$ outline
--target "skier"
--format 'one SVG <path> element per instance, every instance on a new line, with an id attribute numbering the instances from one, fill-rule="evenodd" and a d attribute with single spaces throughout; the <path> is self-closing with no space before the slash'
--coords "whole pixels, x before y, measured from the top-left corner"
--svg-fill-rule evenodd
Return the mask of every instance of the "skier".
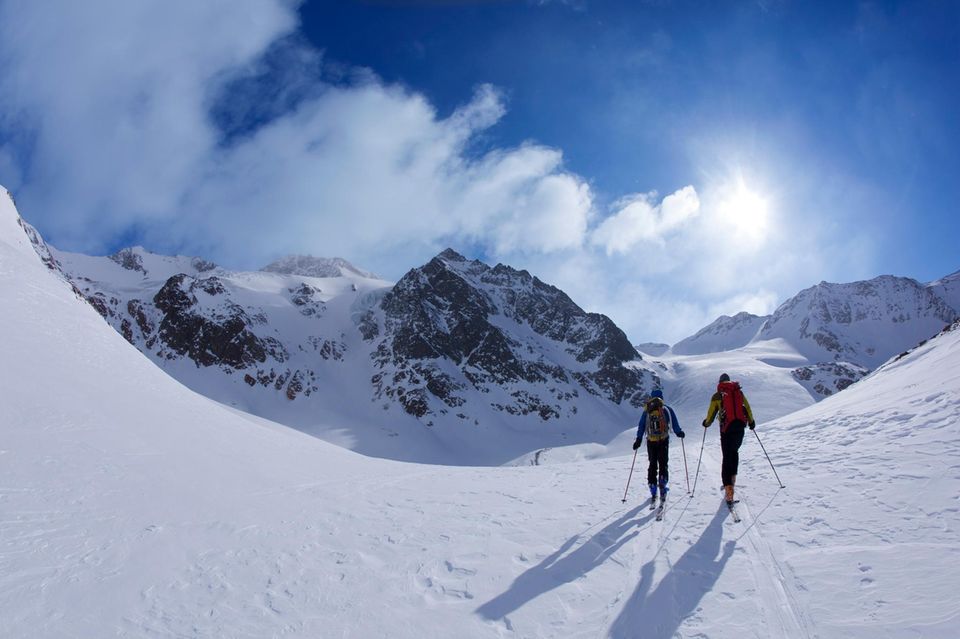
<path id="1" fill-rule="evenodd" d="M 672 427 L 675 434 L 680 438 L 684 438 L 685 434 L 681 428 L 675 412 L 663 402 L 663 392 L 657 389 L 652 392 L 639 421 L 637 437 L 633 445 L 633 451 L 640 447 L 645 431 L 647 436 L 647 449 L 649 462 L 648 471 L 648 482 L 652 500 L 656 499 L 658 485 L 660 490 L 661 502 L 665 500 L 668 490 L 668 477 L 669 435 L 668 427 Z"/>
<path id="2" fill-rule="evenodd" d="M 732 506 L 734 502 L 734 491 L 739 461 L 739 449 L 742 443 L 747 425 L 752 431 L 756 425 L 748 402 L 738 382 L 731 381 L 729 375 L 725 373 L 720 376 L 716 392 L 711 399 L 706 418 L 702 424 L 704 428 L 709 427 L 715 417 L 719 418 L 722 455 L 722 482 L 727 505 Z"/>

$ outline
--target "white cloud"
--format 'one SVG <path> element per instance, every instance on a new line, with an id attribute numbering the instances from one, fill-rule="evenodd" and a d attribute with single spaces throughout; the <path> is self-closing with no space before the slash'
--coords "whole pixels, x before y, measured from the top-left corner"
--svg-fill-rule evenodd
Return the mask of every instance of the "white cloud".
<path id="1" fill-rule="evenodd" d="M 507 105 L 497 88 L 481 84 L 459 109 L 443 118 L 423 95 L 406 87 L 385 84 L 369 70 L 346 70 L 334 85 L 318 78 L 323 52 L 298 48 L 296 5 L 286 0 L 211 0 L 200 3 L 8 0 L 0 4 L 0 179 L 14 189 L 23 214 L 62 249 L 102 252 L 134 228 L 153 250 L 198 254 L 235 268 L 255 268 L 288 251 L 343 257 L 392 278 L 421 263 L 445 246 L 471 247 L 561 287 L 582 307 L 610 315 L 634 341 L 677 341 L 723 314 L 769 312 L 778 292 L 791 294 L 821 278 L 824 254 L 849 255 L 841 241 L 830 242 L 830 231 L 813 229 L 806 214 L 790 225 L 773 210 L 762 244 L 745 248 L 718 213 L 722 190 L 712 181 L 684 187 L 658 201 L 655 192 L 621 197 L 605 220 L 598 218 L 589 181 L 565 169 L 560 149 L 530 142 L 507 148 L 481 149 L 485 131 L 503 118 Z M 227 86 L 264 73 L 266 58 L 280 47 L 285 55 L 280 98 L 258 95 L 253 82 L 230 105 L 265 115 L 258 128 L 225 143 L 210 114 Z M 815 184 L 794 192 L 815 193 Z M 801 179 L 789 174 L 780 183 Z"/>
<path id="2" fill-rule="evenodd" d="M 635 194 L 622 199 L 615 205 L 616 212 L 603 221 L 593 232 L 591 238 L 592 244 L 603 247 L 608 255 L 616 253 L 625 253 L 644 242 L 663 245 L 666 236 L 678 230 L 689 220 L 694 218 L 699 214 L 700 204 L 698 196 L 693 186 L 686 186 L 663 199 L 661 203 L 655 204 L 656 193 Z"/>
<path id="3" fill-rule="evenodd" d="M 296 28 L 295 7 L 287 1 L 176 4 L 141 2 L 112 6 L 69 3 L 7 3 L 0 15 L 0 51 L 6 62 L 0 108 L 5 114 L 30 113 L 36 137 L 20 198 L 28 214 L 64 248 L 97 252 L 133 226 L 159 247 L 201 253 L 236 266 L 253 267 L 285 251 L 343 254 L 360 263 L 391 267 L 383 257 L 395 246 L 422 246 L 421 253 L 440 244 L 469 240 L 490 246 L 492 252 L 552 251 L 581 245 L 592 208 L 592 194 L 584 179 L 564 171 L 560 151 L 531 143 L 474 157 L 468 148 L 480 132 L 496 123 L 506 110 L 498 90 L 483 84 L 466 104 L 444 119 L 420 93 L 382 83 L 369 71 L 350 86 L 318 84 L 295 108 L 224 148 L 210 116 L 211 99 L 242 74 L 263 72 L 257 62 L 270 46 Z M 410 266 L 410 254 L 395 257 Z"/>
<path id="4" fill-rule="evenodd" d="M 206 103 L 211 82 L 224 70 L 249 62 L 274 39 L 296 26 L 294 16 L 286 4 L 221 0 L 201 3 L 134 2 L 6 2 L 0 6 L 0 57 L 4 62 L 0 91 L 0 107 L 8 116 L 24 118 L 35 134 L 31 165 L 24 172 L 24 204 L 32 206 L 38 218 L 51 219 L 71 242 L 93 235 L 105 236 L 132 221 L 150 220 L 176 209 L 185 184 L 203 170 L 203 162 L 216 137 L 206 118 Z"/>

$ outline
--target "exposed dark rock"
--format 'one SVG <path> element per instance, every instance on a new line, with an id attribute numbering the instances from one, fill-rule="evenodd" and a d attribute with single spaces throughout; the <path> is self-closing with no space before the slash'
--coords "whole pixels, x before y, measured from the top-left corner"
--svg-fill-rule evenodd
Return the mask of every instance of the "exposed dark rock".
<path id="1" fill-rule="evenodd" d="M 132 329 L 132 325 L 128 319 L 124 318 L 121 321 L 120 333 L 130 343 L 135 345 L 135 342 Z"/>
<path id="2" fill-rule="evenodd" d="M 134 299 L 129 301 L 127 307 L 128 314 L 134 319 L 143 336 L 147 336 L 152 334 L 155 328 L 152 321 L 148 317 L 141 300 Z"/>
<path id="3" fill-rule="evenodd" d="M 291 294 L 290 299 L 294 305 L 300 307 L 300 313 L 306 316 L 312 316 L 316 315 L 324 310 L 324 304 L 315 298 L 322 291 L 305 283 L 301 283 L 300 287 L 288 289 L 288 292 Z"/>
<path id="4" fill-rule="evenodd" d="M 61 266 L 57 260 L 53 257 L 49 247 L 33 226 L 26 222 L 18 215 L 17 218 L 17 223 L 24 232 L 36 252 L 45 266 L 51 270 L 56 272 L 65 278 Z M 8 190 L 7 194 L 13 202 L 13 197 Z"/>
<path id="5" fill-rule="evenodd" d="M 125 248 L 108 257 L 113 261 L 118 264 L 124 269 L 139 272 L 146 274 L 146 270 L 143 266 L 142 259 L 132 248 Z"/>
<path id="6" fill-rule="evenodd" d="M 85 298 L 92 307 L 105 319 L 112 317 L 113 313 L 107 302 L 105 295 L 99 291 L 91 295 L 85 296 Z"/>
<path id="7" fill-rule="evenodd" d="M 358 322 L 358 328 L 362 336 L 365 341 L 371 341 L 380 335 L 380 328 L 373 311 L 366 311 L 360 318 Z"/>
<path id="8" fill-rule="evenodd" d="M 391 382 L 375 375 L 376 395 L 398 396 L 400 384 L 406 389 L 401 404 L 417 417 L 444 409 L 434 399 L 449 407 L 463 404 L 464 391 L 471 387 L 485 393 L 493 386 L 532 385 L 543 389 L 542 396 L 529 390 L 512 391 L 513 404 L 492 403 L 494 407 L 514 415 L 538 414 L 544 420 L 559 416 L 561 409 L 541 397 L 575 397 L 577 386 L 610 402 L 637 405 L 655 380 L 651 373 L 623 366 L 625 362 L 641 359 L 623 332 L 606 316 L 584 312 L 563 292 L 522 271 L 500 264 L 492 268 L 447 249 L 421 268 L 408 272 L 383 299 L 384 334 L 375 333 L 373 318 L 367 315 L 365 339 L 381 338 L 373 356 L 378 368 L 396 370 Z M 569 370 L 554 359 L 559 351 L 581 365 L 577 371 Z M 433 360 L 455 364 L 455 377 L 446 367 L 422 365 Z"/>
<path id="9" fill-rule="evenodd" d="M 192 290 L 198 289 L 211 296 L 223 295 L 227 291 L 219 277 L 209 277 L 209 278 L 199 279 L 192 285 Z"/>
<path id="10" fill-rule="evenodd" d="M 304 386 L 301 371 L 296 371 L 292 376 L 289 383 L 287 384 L 286 395 L 287 398 L 292 401 L 304 390 Z"/>
<path id="11" fill-rule="evenodd" d="M 201 258 L 193 258 L 191 261 L 191 265 L 200 273 L 211 271 L 217 268 L 217 266 L 215 263 L 205 260 Z"/>
<path id="12" fill-rule="evenodd" d="M 195 281 L 185 274 L 179 274 L 170 278 L 152 300 L 162 314 L 158 334 L 162 343 L 180 355 L 186 355 L 199 366 L 224 365 L 238 370 L 266 360 L 268 348 L 248 327 L 249 321 L 237 306 L 230 314 L 215 321 L 203 315 L 196 310 L 197 299 L 193 292 Z"/>
<path id="13" fill-rule="evenodd" d="M 791 376 L 803 385 L 817 397 L 823 398 L 843 390 L 863 378 L 869 373 L 868 369 L 852 364 L 844 362 L 823 362 L 812 365 L 800 367 L 791 371 Z"/>

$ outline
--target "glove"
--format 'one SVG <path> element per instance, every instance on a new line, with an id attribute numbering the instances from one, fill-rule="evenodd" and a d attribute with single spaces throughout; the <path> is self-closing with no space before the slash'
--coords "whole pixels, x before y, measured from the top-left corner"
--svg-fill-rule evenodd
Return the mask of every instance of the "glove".
<path id="1" fill-rule="evenodd" d="M 634 442 L 632 446 L 632 450 L 637 450 L 641 445 L 642 440 L 638 437 Z"/>
<path id="2" fill-rule="evenodd" d="M 705 428 L 707 428 L 709 425 L 707 421 L 705 419 L 702 423 L 702 426 Z"/>
<path id="3" fill-rule="evenodd" d="M 685 438 L 685 433 L 682 431 L 677 434 L 678 438 L 682 439 Z"/>
<path id="4" fill-rule="evenodd" d="M 756 426 L 756 425 L 755 421 L 750 421 L 748 425 L 749 425 L 750 430 L 754 430 Z"/>

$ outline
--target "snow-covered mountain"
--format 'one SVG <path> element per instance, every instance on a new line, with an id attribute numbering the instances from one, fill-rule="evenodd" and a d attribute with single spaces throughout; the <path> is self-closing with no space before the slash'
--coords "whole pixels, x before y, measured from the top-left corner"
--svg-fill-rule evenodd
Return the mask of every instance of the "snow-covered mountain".
<path id="1" fill-rule="evenodd" d="M 647 342 L 635 345 L 636 350 L 641 353 L 655 357 L 662 355 L 670 348 L 669 344 L 654 342 Z"/>
<path id="2" fill-rule="evenodd" d="M 174 381 L 104 323 L 63 278 L 40 261 L 10 202 L 0 194 L 0 384 L 6 394 L 0 417 L 0 635 L 12 639 L 74 637 L 389 637 L 399 639 L 526 637 L 709 637 L 713 639 L 784 637 L 953 638 L 960 615 L 957 514 L 960 401 L 960 325 L 912 348 L 840 394 L 773 422 L 762 421 L 742 447 L 738 492 L 743 523 L 730 522 L 715 486 L 721 470 L 716 428 L 708 429 L 700 466 L 691 437 L 690 480 L 700 470 L 694 498 L 684 496 L 683 442 L 671 439 L 672 500 L 663 522 L 652 521 L 635 477 L 625 505 L 621 503 L 631 456 L 627 438 L 618 457 L 514 468 L 425 466 L 364 457 L 293 430 L 217 404 Z M 751 374 L 749 392 L 759 401 L 768 391 L 761 376 Z M 787 487 L 780 489 L 758 437 Z M 710 367 L 703 355 L 689 360 Z"/>
<path id="3" fill-rule="evenodd" d="M 374 280 L 379 279 L 375 274 L 359 269 L 342 258 L 323 258 L 301 255 L 290 255 L 279 259 L 264 267 L 261 271 L 289 275 L 297 275 L 316 278 L 325 278 L 346 277 L 352 274 L 362 278 Z"/>
<path id="4" fill-rule="evenodd" d="M 960 271 L 957 271 L 947 276 L 929 283 L 925 286 L 943 300 L 955 311 L 960 315 Z"/>
<path id="5" fill-rule="evenodd" d="M 960 292 L 960 274 L 954 274 L 925 286 L 909 278 L 881 276 L 871 280 L 840 284 L 823 282 L 802 291 L 779 306 L 772 315 L 760 317 L 744 312 L 731 317 L 723 316 L 695 334 L 673 345 L 670 352 L 676 355 L 697 355 L 734 350 L 761 341 L 782 340 L 812 363 L 845 362 L 861 368 L 872 369 L 893 355 L 936 333 L 959 316 L 952 299 Z"/>
<path id="6" fill-rule="evenodd" d="M 692 336 L 680 341 L 672 347 L 672 353 L 679 355 L 695 355 L 733 350 L 745 346 L 755 338 L 764 324 L 770 318 L 766 316 L 758 316 L 745 312 L 740 312 L 732 317 L 724 315 Z"/>
<path id="7" fill-rule="evenodd" d="M 882 276 L 871 280 L 842 284 L 822 283 L 804 290 L 780 306 L 766 322 L 757 338 L 761 340 L 783 339 L 812 362 L 847 362 L 872 369 L 892 356 L 935 334 L 957 318 L 957 312 L 932 290 L 909 278 Z"/>
<path id="8" fill-rule="evenodd" d="M 817 400 L 843 390 L 863 377 L 885 360 L 929 337 L 960 316 L 948 300 L 957 287 L 957 274 L 924 286 L 912 279 L 889 276 L 844 284 L 821 283 L 802 291 L 779 306 L 772 315 L 763 317 L 742 313 L 733 317 L 723 316 L 694 335 L 679 342 L 659 357 L 667 367 L 692 366 L 683 356 L 706 356 L 706 362 L 724 361 L 720 354 L 728 353 L 731 366 L 742 364 L 743 356 L 752 357 L 775 368 L 780 368 Z"/>
<path id="9" fill-rule="evenodd" d="M 218 401 L 284 423 L 367 454 L 400 459 L 450 463 L 502 463 L 539 446 L 608 440 L 635 419 L 636 407 L 658 381 L 621 331 L 605 316 L 586 313 L 561 292 L 523 271 L 469 261 L 449 249 L 392 285 L 343 260 L 295 256 L 281 259 L 256 272 L 231 272 L 199 258 L 159 256 L 135 246 L 108 257 L 93 257 L 51 250 L 59 266 L 93 306 L 126 339 L 182 383 Z"/>
<path id="10" fill-rule="evenodd" d="M 493 268 L 448 249 L 425 265 L 406 274 L 384 297 L 379 306 L 360 318 L 365 337 L 375 343 L 377 397 L 396 397 L 410 414 L 437 416 L 453 413 L 466 422 L 471 416 L 462 408 L 478 391 L 492 407 L 512 415 L 536 414 L 543 420 L 577 417 L 581 396 L 592 397 L 628 409 L 622 416 L 629 420 L 656 382 L 654 374 L 640 366 L 640 357 L 621 330 L 606 316 L 584 312 L 565 293 L 529 274 L 500 264 Z"/>

